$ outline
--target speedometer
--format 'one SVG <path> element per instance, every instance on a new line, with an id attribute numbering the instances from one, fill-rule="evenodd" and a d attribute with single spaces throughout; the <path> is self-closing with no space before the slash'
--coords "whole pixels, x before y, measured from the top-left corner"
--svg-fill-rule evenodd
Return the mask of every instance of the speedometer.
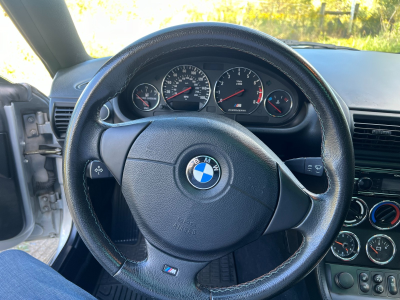
<path id="1" fill-rule="evenodd" d="M 236 67 L 224 72 L 218 80 L 215 86 L 215 99 L 221 110 L 226 113 L 243 114 L 249 114 L 256 110 L 259 105 L 262 101 L 263 95 L 263 85 L 258 75 L 253 71 L 249 69 L 241 67 Z"/>
<path id="2" fill-rule="evenodd" d="M 174 68 L 168 72 L 164 79 L 162 86 L 163 97 L 169 107 L 174 110 L 179 110 L 200 111 L 207 103 L 210 96 L 210 84 L 208 79 L 204 72 L 195 66 L 187 65 L 182 65 Z"/>

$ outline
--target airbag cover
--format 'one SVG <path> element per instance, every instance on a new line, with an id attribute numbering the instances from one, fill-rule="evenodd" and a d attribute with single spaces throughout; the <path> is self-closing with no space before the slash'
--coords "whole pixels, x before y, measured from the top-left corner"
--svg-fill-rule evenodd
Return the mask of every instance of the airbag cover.
<path id="1" fill-rule="evenodd" d="M 216 258 L 232 251 L 258 238 L 267 226 L 271 218 L 278 199 L 278 177 L 277 168 L 272 152 L 249 131 L 238 123 L 221 116 L 212 116 L 205 118 L 189 114 L 181 114 L 180 116 L 156 118 L 137 139 L 130 149 L 124 170 L 122 182 L 122 191 L 141 231 L 150 243 L 175 256 L 192 260 L 203 261 Z M 191 159 L 200 155 L 207 155 L 217 160 L 221 170 L 221 178 L 216 186 L 208 190 L 198 190 L 189 183 L 186 177 L 186 168 Z"/>

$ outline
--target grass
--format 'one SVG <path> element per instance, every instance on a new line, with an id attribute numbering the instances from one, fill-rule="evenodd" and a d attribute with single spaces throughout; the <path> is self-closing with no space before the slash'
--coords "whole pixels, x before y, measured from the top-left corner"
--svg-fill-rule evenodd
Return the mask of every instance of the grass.
<path id="1" fill-rule="evenodd" d="M 387 52 L 392 53 L 400 53 L 400 36 L 395 36 L 381 35 L 379 36 L 353 37 L 347 38 L 325 38 L 318 41 L 319 42 L 338 45 L 341 46 L 345 46 L 355 48 L 360 50 L 373 51 Z"/>

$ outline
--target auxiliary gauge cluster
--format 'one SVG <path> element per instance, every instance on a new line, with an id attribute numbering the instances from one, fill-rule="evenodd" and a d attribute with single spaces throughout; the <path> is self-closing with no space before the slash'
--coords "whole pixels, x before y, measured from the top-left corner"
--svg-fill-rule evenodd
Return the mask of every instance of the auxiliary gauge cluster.
<path id="1" fill-rule="evenodd" d="M 375 264 L 380 265 L 385 265 L 389 263 L 394 259 L 397 250 L 395 240 L 387 234 L 379 234 L 375 231 L 386 231 L 394 229 L 400 222 L 400 206 L 397 202 L 389 200 L 384 200 L 374 204 L 370 210 L 364 199 L 353 197 L 349 210 L 344 222 L 343 226 L 352 231 L 341 231 L 337 237 L 331 248 L 333 255 L 343 261 L 353 261 L 358 255 L 364 251 L 369 260 Z M 363 222 L 368 218 L 369 222 Z M 362 225 L 360 229 L 356 227 Z"/>
<path id="2" fill-rule="evenodd" d="M 381 234 L 377 234 L 369 238 L 365 246 L 365 250 L 368 257 L 372 262 L 379 265 L 383 265 L 387 264 L 392 261 L 395 256 L 396 252 L 396 245 L 394 241 L 389 236 Z M 336 257 L 343 261 L 351 261 L 355 259 L 360 253 L 361 245 L 359 238 L 354 233 L 347 231 L 341 231 L 337 237 L 335 241 L 331 247 L 331 250 L 335 257 Z"/>

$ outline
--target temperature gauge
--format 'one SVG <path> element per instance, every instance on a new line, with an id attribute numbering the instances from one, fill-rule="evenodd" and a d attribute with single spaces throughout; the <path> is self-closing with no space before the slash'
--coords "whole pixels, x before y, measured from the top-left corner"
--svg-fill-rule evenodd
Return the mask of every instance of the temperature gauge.
<path id="1" fill-rule="evenodd" d="M 136 108 L 137 108 L 142 111 L 150 111 L 156 108 L 159 104 L 160 99 L 160 95 L 157 89 L 152 85 L 147 83 L 145 83 L 138 85 L 133 91 L 132 96 L 132 100 Z"/>
<path id="2" fill-rule="evenodd" d="M 274 117 L 283 117 L 285 116 L 291 111 L 293 104 L 290 94 L 285 91 L 281 90 L 276 90 L 268 95 L 265 101 L 265 108 L 270 115 Z"/>
<path id="3" fill-rule="evenodd" d="M 332 253 L 338 258 L 344 261 L 350 261 L 356 258 L 360 251 L 360 242 L 358 238 L 354 233 L 347 231 L 341 231 L 337 237 L 334 243 L 331 248 Z"/>
<path id="4" fill-rule="evenodd" d="M 366 245 L 366 251 L 369 259 L 373 262 L 380 265 L 384 265 L 390 262 L 394 258 L 396 251 L 396 246 L 393 240 L 389 236 L 381 234 L 377 234 L 379 235 L 375 235 L 369 239 Z"/>

